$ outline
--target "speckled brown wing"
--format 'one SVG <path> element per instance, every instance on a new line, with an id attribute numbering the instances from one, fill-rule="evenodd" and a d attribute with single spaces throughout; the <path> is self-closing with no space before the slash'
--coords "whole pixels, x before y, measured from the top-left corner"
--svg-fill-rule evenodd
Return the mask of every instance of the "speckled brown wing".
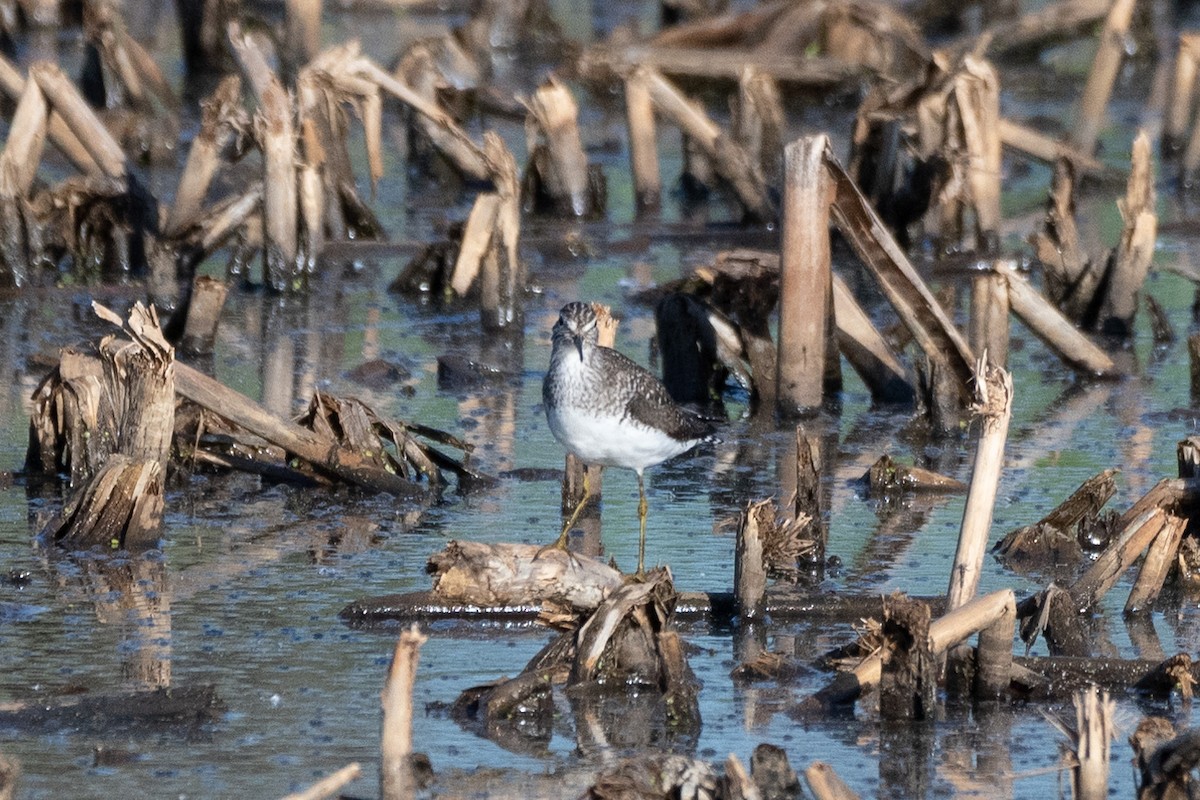
<path id="1" fill-rule="evenodd" d="M 604 374 L 619 375 L 623 385 L 616 387 L 607 387 L 609 391 L 618 390 L 624 397 L 624 414 L 643 425 L 660 430 L 679 441 L 703 440 L 712 436 L 714 429 L 712 424 L 697 414 L 675 403 L 662 383 L 645 369 L 616 351 L 608 348 L 598 348 L 596 355 L 600 362 L 600 369 Z"/>

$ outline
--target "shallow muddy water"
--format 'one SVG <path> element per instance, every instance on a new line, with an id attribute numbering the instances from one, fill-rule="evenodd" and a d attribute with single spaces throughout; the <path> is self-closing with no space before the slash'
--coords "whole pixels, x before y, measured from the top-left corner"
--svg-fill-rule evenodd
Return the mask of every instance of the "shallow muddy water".
<path id="1" fill-rule="evenodd" d="M 385 292 L 413 249 L 366 250 L 354 274 L 326 276 L 308 298 L 282 299 L 243 289 L 230 293 L 213 365 L 216 378 L 281 413 L 298 412 L 314 389 L 358 396 L 393 416 L 450 431 L 476 445 L 472 465 L 501 479 L 495 487 L 422 507 L 401 506 L 385 498 L 267 486 L 248 476 L 196 476 L 169 491 L 162 551 L 123 567 L 133 578 L 122 591 L 86 555 L 58 553 L 35 542 L 35 533 L 61 499 L 6 474 L 0 492 L 0 702 L 30 701 L 84 687 L 92 692 L 119 691 L 168 674 L 173 687 L 213 684 L 226 709 L 207 724 L 90 731 L 66 724 L 35 731 L 0 728 L 0 751 L 22 760 L 21 798 L 279 796 L 355 760 L 367 773 L 347 793 L 375 796 L 379 697 L 396 631 L 351 629 L 337 615 L 354 598 L 428 588 L 425 559 L 452 538 L 549 543 L 560 527 L 558 482 L 506 476 L 511 470 L 560 469 L 563 458 L 540 409 L 541 376 L 549 355 L 549 329 L 560 305 L 575 298 L 610 303 L 621 320 L 617 349 L 652 367 L 653 312 L 631 300 L 634 290 L 674 279 L 727 247 L 775 245 L 770 230 L 736 228 L 718 199 L 697 216 L 668 197 L 660 220 L 633 221 L 621 109 L 580 93 L 588 154 L 608 172 L 610 213 L 605 222 L 580 224 L 526 220 L 522 235 L 534 290 L 526 297 L 524 331 L 510 339 L 482 336 L 471 307 L 445 309 Z M 783 746 L 797 770 L 823 759 L 864 796 L 1048 796 L 1057 789 L 1058 735 L 1033 706 L 972 715 L 950 711 L 927 725 L 881 726 L 869 712 L 797 725 L 783 712 L 829 678 L 815 671 L 787 684 L 734 685 L 728 674 L 739 656 L 735 631 L 696 624 L 683 628 L 699 679 L 703 730 L 696 741 L 645 741 L 635 712 L 601 736 L 574 723 L 564 698 L 555 737 L 541 750 L 512 750 L 463 730 L 441 709 L 468 687 L 516 673 L 550 637 L 543 629 L 448 623 L 434 626 L 421 653 L 414 738 L 437 772 L 480 769 L 480 792 L 557 795 L 538 781 L 552 773 L 576 788 L 610 759 L 649 742 L 721 761 L 731 752 L 745 759 L 760 741 Z M 1122 468 L 1113 508 L 1123 508 L 1175 469 L 1175 442 L 1197 429 L 1189 407 L 1186 333 L 1193 331 L 1193 284 L 1171 271 L 1189 269 L 1200 241 L 1173 227 L 1160 241 L 1147 290 L 1165 307 L 1179 337 L 1170 347 L 1154 349 L 1143 312 L 1132 349 L 1121 352 L 1134 376 L 1119 382 L 1081 382 L 1020 325 L 1013 327 L 1014 413 L 991 537 L 1036 520 L 1096 471 Z M 962 496 L 885 503 L 865 497 L 855 480 L 883 453 L 969 479 L 971 439 L 918 442 L 909 432 L 911 411 L 873 408 L 861 381 L 847 368 L 840 412 L 806 423 L 826 435 L 830 508 L 828 552 L 843 563 L 824 578 L 831 591 L 944 593 L 962 512 Z M 744 398 L 733 392 L 719 443 L 649 471 L 649 562 L 669 564 L 681 590 L 731 589 L 736 514 L 748 501 L 788 494 L 793 428 L 749 419 Z M 108 333 L 87 309 L 92 295 L 119 309 L 140 295 L 136 289 L 56 288 L 0 300 L 0 471 L 19 472 L 24 456 L 29 397 L 59 347 Z M 471 200 L 409 178 L 393 147 L 376 207 L 394 241 L 426 241 L 445 220 L 464 218 Z M 1107 655 L 1149 658 L 1195 648 L 1200 617 L 1195 600 L 1169 602 L 1151 617 L 1153 631 L 1127 629 L 1121 618 L 1128 580 L 1107 597 L 1096 629 Z M 1077 80 L 1072 52 L 1065 49 L 1024 68 L 1002 68 L 1005 113 L 1067 119 Z M 611 469 L 604 482 L 602 553 L 631 568 L 637 547 L 636 483 L 633 474 Z M 1021 252 L 1048 184 L 1048 169 L 1007 157 L 1008 248 Z M 1118 164 L 1141 117 L 1151 75 L 1145 64 L 1125 71 L 1105 139 L 1106 158 Z M 768 645 L 808 662 L 854 635 L 847 627 L 799 623 L 769 626 Z M 1120 697 L 1112 783 L 1117 797 L 1134 794 L 1125 739 L 1141 714 L 1153 711 L 1192 725 L 1191 712 Z M 386 34 L 436 17 L 342 14 L 329 24 L 326 42 L 374 29 L 367 45 L 387 58 Z M 438 388 L 436 358 L 447 353 L 490 363 L 510 374 L 498 383 L 463 391 Z M 1094 190 L 1080 202 L 1080 224 L 1094 251 L 1114 243 L 1119 227 L 1112 189 Z M 844 145 L 854 103 L 797 106 L 792 132 L 827 129 Z M 357 384 L 346 373 L 377 357 L 399 366 L 408 376 L 382 389 Z M 988 557 L 981 592 L 1012 586 L 1020 598 L 1043 584 L 1010 573 Z M 586 38 L 613 21 L 564 11 L 568 31 Z M 667 181 L 679 174 L 674 132 L 660 132 Z M 1162 225 L 1190 218 L 1163 183 Z M 562 243 L 570 231 L 589 253 L 573 256 Z M 519 125 L 495 122 L 518 147 Z M 513 82 L 531 67 L 509 65 Z M 97 760 L 97 744 L 119 754 Z M 871 313 L 890 318 L 876 298 Z M 221 275 L 222 259 L 204 267 Z"/>

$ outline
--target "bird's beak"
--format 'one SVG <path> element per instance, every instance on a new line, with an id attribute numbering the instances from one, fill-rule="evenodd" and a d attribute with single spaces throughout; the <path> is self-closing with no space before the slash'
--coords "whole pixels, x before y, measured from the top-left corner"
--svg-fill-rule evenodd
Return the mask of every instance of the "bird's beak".
<path id="1" fill-rule="evenodd" d="M 582 336 L 575 336 L 575 342 L 577 350 L 578 350 L 581 362 L 582 362 L 584 357 L 583 352 L 584 344 Z"/>

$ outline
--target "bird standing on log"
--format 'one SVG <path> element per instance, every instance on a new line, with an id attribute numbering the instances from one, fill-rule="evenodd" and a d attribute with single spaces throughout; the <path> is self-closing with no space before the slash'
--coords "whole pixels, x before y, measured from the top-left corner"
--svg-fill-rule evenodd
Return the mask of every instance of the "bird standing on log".
<path id="1" fill-rule="evenodd" d="M 711 422 L 674 402 L 661 382 L 644 368 L 614 350 L 600 345 L 596 309 L 591 305 L 575 301 L 564 306 L 552 331 L 552 354 L 543 385 L 543 403 L 552 435 L 569 451 L 586 464 L 632 469 L 638 478 L 640 539 L 637 575 L 643 575 L 647 509 L 643 471 L 706 441 L 715 441 Z M 589 499 L 586 475 L 583 496 L 553 546 L 565 550 L 568 535 Z"/>

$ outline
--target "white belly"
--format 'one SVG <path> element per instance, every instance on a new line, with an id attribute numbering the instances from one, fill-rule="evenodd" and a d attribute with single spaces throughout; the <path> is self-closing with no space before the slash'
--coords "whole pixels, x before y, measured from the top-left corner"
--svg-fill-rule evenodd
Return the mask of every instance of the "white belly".
<path id="1" fill-rule="evenodd" d="M 568 407 L 548 413 L 547 418 L 551 430 L 556 439 L 585 463 L 608 466 L 616 466 L 640 471 L 681 453 L 693 446 L 695 442 L 680 442 L 656 429 L 640 425 L 616 416 L 598 416 L 593 413 L 581 413 Z"/>

